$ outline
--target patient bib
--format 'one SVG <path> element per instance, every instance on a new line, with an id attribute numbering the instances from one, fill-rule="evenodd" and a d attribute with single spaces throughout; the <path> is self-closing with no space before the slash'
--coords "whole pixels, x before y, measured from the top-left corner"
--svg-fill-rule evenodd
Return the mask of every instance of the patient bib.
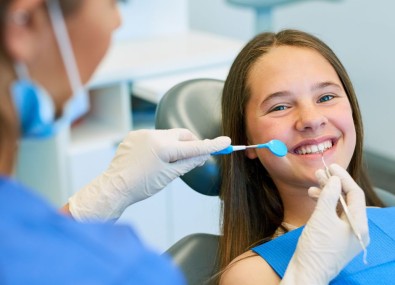
<path id="1" fill-rule="evenodd" d="M 363 251 L 358 255 L 341 271 L 337 277 L 329 283 L 334 285 L 345 284 L 395 284 L 395 227 L 393 224 L 395 220 L 395 207 L 390 208 L 367 208 L 370 237 L 370 243 L 367 248 L 367 260 L 368 264 L 363 264 Z M 252 249 L 256 253 L 262 257 L 282 279 L 284 275 L 287 267 L 295 251 L 299 237 L 304 227 L 302 227 L 285 234 L 271 241 L 258 246 Z"/>

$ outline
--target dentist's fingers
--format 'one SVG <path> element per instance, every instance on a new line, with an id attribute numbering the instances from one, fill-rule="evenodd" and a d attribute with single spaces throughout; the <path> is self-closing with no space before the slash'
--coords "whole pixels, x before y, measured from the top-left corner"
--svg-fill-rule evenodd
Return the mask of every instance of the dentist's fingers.
<path id="1" fill-rule="evenodd" d="M 331 176 L 328 180 L 326 184 L 322 189 L 322 190 L 318 199 L 317 207 L 323 207 L 321 208 L 327 207 L 328 210 L 332 210 L 336 212 L 336 209 L 341 192 L 341 183 L 339 177 L 335 176 Z"/>
<path id="2" fill-rule="evenodd" d="M 350 175 L 346 170 L 337 164 L 332 164 L 329 166 L 329 170 L 332 175 L 338 176 L 341 180 L 343 190 L 346 194 L 350 191 L 360 189 L 359 186 Z"/>
<path id="3" fill-rule="evenodd" d="M 326 185 L 328 178 L 328 177 L 325 170 L 323 169 L 318 169 L 315 173 L 315 175 L 320 186 L 320 188 L 322 188 Z"/>
<path id="4" fill-rule="evenodd" d="M 322 188 L 316 187 L 310 187 L 308 190 L 308 194 L 312 199 L 316 200 L 318 199 L 320 195 L 322 190 L 320 189 Z"/>

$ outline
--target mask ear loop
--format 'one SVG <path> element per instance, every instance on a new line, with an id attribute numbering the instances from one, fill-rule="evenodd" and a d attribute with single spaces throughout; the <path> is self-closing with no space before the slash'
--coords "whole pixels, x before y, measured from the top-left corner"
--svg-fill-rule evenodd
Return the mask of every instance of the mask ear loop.
<path id="1" fill-rule="evenodd" d="M 86 113 L 89 109 L 89 97 L 82 83 L 76 60 L 69 36 L 62 11 L 60 5 L 59 0 L 51 0 L 47 2 L 47 7 L 54 32 L 66 71 L 69 80 L 73 95 L 64 107 L 63 112 L 69 115 L 68 119 L 72 121 Z"/>
<path id="2" fill-rule="evenodd" d="M 76 94 L 78 90 L 84 89 L 81 80 L 81 79 L 72 47 L 71 43 L 65 23 L 64 17 L 58 0 L 49 0 L 51 1 L 46 1 L 50 18 L 54 32 L 56 38 L 66 71 L 71 87 L 73 94 Z"/>
<path id="3" fill-rule="evenodd" d="M 23 63 L 19 61 L 16 61 L 14 64 L 14 69 L 18 80 L 22 80 L 26 81 L 30 79 L 29 71 L 28 70 L 27 66 Z"/>

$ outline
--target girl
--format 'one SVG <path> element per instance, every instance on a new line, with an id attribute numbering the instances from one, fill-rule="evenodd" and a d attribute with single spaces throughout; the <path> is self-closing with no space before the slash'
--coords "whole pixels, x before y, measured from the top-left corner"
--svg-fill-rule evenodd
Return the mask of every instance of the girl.
<path id="1" fill-rule="evenodd" d="M 288 147 L 288 154 L 283 158 L 276 158 L 263 149 L 248 149 L 244 154 L 240 151 L 224 157 L 221 194 L 223 201 L 223 235 L 220 242 L 220 268 L 223 272 L 220 284 L 279 284 L 280 278 L 262 258 L 250 249 L 306 224 L 305 232 L 309 232 L 311 236 L 302 235 L 298 248 L 307 247 L 325 236 L 311 230 L 321 228 L 324 220 L 316 213 L 325 211 L 308 195 L 319 196 L 320 188 L 336 192 L 337 178 L 329 179 L 321 172 L 316 173 L 317 169 L 323 168 L 323 157 L 327 164 L 337 164 L 330 167 L 332 175 L 341 179 L 343 189 L 346 193 L 350 208 L 357 209 L 355 215 L 366 243 L 368 239 L 366 218 L 362 188 L 366 197 L 366 204 L 370 206 L 382 206 L 363 170 L 363 132 L 361 115 L 354 90 L 345 69 L 330 48 L 314 36 L 296 30 L 285 30 L 278 33 L 264 33 L 257 36 L 248 43 L 234 61 L 225 84 L 222 97 L 223 133 L 231 138 L 234 145 L 258 144 L 274 139 L 282 140 Z M 325 276 L 315 279 L 301 279 L 306 284 L 328 283 L 340 271 L 334 270 L 329 273 L 316 262 L 311 262 L 311 257 L 300 258 L 306 264 L 313 264 L 312 268 L 297 267 L 307 274 Z M 348 222 L 343 217 L 342 224 L 336 214 L 330 219 L 334 227 L 327 226 L 329 231 L 351 233 Z M 345 237 L 343 247 L 328 239 L 328 249 L 338 250 L 339 256 L 346 255 L 347 245 L 351 246 Z M 339 270 L 363 248 L 357 246 L 358 250 L 353 251 L 341 262 L 333 261 Z M 350 233 L 347 238 L 357 241 Z M 317 256 L 326 257 L 321 251 Z M 350 196 L 359 196 L 355 200 Z M 296 266 L 290 266 L 289 272 Z M 329 232 L 327 237 L 334 236 Z"/>

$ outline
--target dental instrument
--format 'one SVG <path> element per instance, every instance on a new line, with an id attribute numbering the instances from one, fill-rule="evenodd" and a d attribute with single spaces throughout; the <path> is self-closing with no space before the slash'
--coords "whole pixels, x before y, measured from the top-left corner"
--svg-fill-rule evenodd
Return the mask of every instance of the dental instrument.
<path id="1" fill-rule="evenodd" d="M 363 242 L 362 237 L 355 225 L 355 222 L 350 213 L 347 205 L 342 195 L 341 194 L 339 199 L 344 212 L 354 233 L 358 240 L 362 248 L 364 253 L 363 256 L 363 260 L 364 264 L 367 264 L 367 251 L 366 247 Z M 321 148 L 319 150 L 321 154 L 321 159 L 324 165 L 325 171 L 327 177 L 328 179 L 331 175 L 329 171 L 329 169 L 324 159 L 324 150 L 325 149 Z"/>
<path id="2" fill-rule="evenodd" d="M 229 154 L 235 151 L 243 150 L 251 148 L 266 148 L 270 150 L 273 154 L 279 157 L 283 157 L 287 154 L 288 150 L 286 146 L 282 141 L 274 139 L 266 143 L 253 145 L 231 145 L 224 149 L 223 150 L 212 153 L 211 155 L 218 155 Z"/>

